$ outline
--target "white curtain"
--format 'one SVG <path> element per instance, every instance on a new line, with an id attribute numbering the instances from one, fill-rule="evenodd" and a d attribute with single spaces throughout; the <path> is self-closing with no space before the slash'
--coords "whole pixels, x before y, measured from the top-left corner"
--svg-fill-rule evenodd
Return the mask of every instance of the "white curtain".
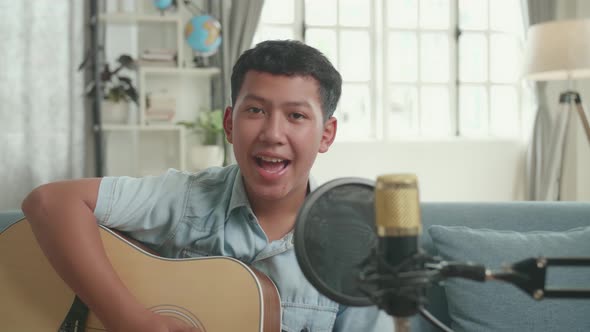
<path id="1" fill-rule="evenodd" d="M 256 30 L 261 16 L 264 0 L 244 0 L 236 1 L 226 0 L 218 1 L 210 1 L 210 11 L 221 20 L 223 41 L 221 45 L 222 49 L 219 55 L 213 58 L 214 63 L 222 68 L 222 76 L 220 84 L 216 84 L 213 90 L 214 100 L 221 101 L 225 104 L 213 106 L 224 110 L 224 106 L 231 105 L 231 76 L 233 65 L 241 54 L 251 47 Z M 231 145 L 228 144 L 226 154 L 226 164 L 234 162 L 231 150 Z"/>
<path id="2" fill-rule="evenodd" d="M 20 203 L 27 193 L 36 186 L 46 182 L 83 176 L 84 162 L 84 128 L 83 75 L 76 70 L 83 57 L 84 21 L 84 2 L 76 0 L 46 0 L 24 1 L 0 0 L 0 210 L 20 208 Z"/>
<path id="3" fill-rule="evenodd" d="M 563 112 L 558 106 L 558 100 L 548 102 L 552 106 L 548 106 L 546 90 L 547 82 L 537 82 L 534 89 L 536 104 L 536 113 L 532 136 L 527 155 L 526 175 L 527 181 L 527 191 L 526 196 L 528 200 L 540 200 L 553 201 L 559 199 L 559 187 L 562 165 L 561 161 L 563 156 L 567 126 L 571 112 Z M 524 19 L 526 28 L 531 25 L 553 20 L 557 17 L 557 12 L 555 0 L 522 0 Z"/>

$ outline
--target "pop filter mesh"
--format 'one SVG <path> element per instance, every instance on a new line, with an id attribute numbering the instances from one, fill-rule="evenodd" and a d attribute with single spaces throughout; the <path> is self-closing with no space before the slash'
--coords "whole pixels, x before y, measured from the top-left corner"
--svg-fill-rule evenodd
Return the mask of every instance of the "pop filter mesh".
<path id="1" fill-rule="evenodd" d="M 355 306 L 367 306 L 372 304 L 367 295 L 360 290 L 358 279 L 362 269 L 362 264 L 377 245 L 377 239 L 374 223 L 374 181 L 358 178 L 342 178 L 325 183 L 308 196 L 299 212 L 296 223 L 294 235 L 294 243 L 296 255 L 300 266 L 304 274 L 311 284 L 323 294 L 335 301 L 343 304 Z"/>

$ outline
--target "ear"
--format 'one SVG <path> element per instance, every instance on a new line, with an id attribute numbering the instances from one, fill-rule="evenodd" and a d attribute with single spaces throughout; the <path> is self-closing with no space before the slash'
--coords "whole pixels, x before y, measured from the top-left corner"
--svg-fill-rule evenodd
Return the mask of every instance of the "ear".
<path id="1" fill-rule="evenodd" d="M 232 132 L 233 130 L 233 123 L 232 116 L 233 112 L 232 107 L 228 106 L 225 110 L 224 114 L 223 123 L 224 131 L 227 141 L 231 144 L 233 144 Z"/>
<path id="2" fill-rule="evenodd" d="M 337 130 L 337 119 L 332 116 L 324 123 L 322 136 L 319 148 L 319 152 L 322 153 L 327 152 L 329 148 L 332 144 L 334 142 Z"/>

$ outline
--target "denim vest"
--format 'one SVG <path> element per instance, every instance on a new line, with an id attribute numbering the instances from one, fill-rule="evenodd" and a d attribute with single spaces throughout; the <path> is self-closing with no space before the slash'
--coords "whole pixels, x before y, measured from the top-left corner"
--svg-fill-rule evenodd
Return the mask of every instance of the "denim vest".
<path id="1" fill-rule="evenodd" d="M 342 306 L 320 294 L 307 280 L 300 270 L 293 248 L 293 234 L 289 233 L 280 240 L 269 242 L 249 204 L 239 169 L 235 164 L 224 168 L 211 168 L 199 173 L 188 173 L 170 169 L 164 175 L 139 178 L 123 177 L 105 177 L 101 181 L 97 203 L 94 213 L 100 224 L 125 232 L 165 257 L 180 258 L 211 256 L 230 256 L 261 271 L 271 278 L 279 290 L 282 308 L 282 330 L 289 332 L 312 331 L 393 331 L 392 319 L 375 307 L 354 308 Z M 310 180 L 310 189 L 314 191 L 315 185 Z"/>

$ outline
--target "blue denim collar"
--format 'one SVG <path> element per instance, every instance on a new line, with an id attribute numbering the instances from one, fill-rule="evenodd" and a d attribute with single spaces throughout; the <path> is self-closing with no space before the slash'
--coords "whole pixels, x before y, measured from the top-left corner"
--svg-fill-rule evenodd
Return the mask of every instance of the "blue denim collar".
<path id="1" fill-rule="evenodd" d="M 238 208 L 245 207 L 251 210 L 251 206 L 248 199 L 245 189 L 243 179 L 241 175 L 241 171 L 237 165 L 232 165 L 228 167 L 234 167 L 236 170 L 236 174 L 234 178 L 234 182 L 232 188 L 232 192 L 228 208 L 226 212 L 226 221 L 233 211 Z M 308 192 L 312 192 L 318 187 L 317 182 L 310 174 L 308 181 Z"/>

